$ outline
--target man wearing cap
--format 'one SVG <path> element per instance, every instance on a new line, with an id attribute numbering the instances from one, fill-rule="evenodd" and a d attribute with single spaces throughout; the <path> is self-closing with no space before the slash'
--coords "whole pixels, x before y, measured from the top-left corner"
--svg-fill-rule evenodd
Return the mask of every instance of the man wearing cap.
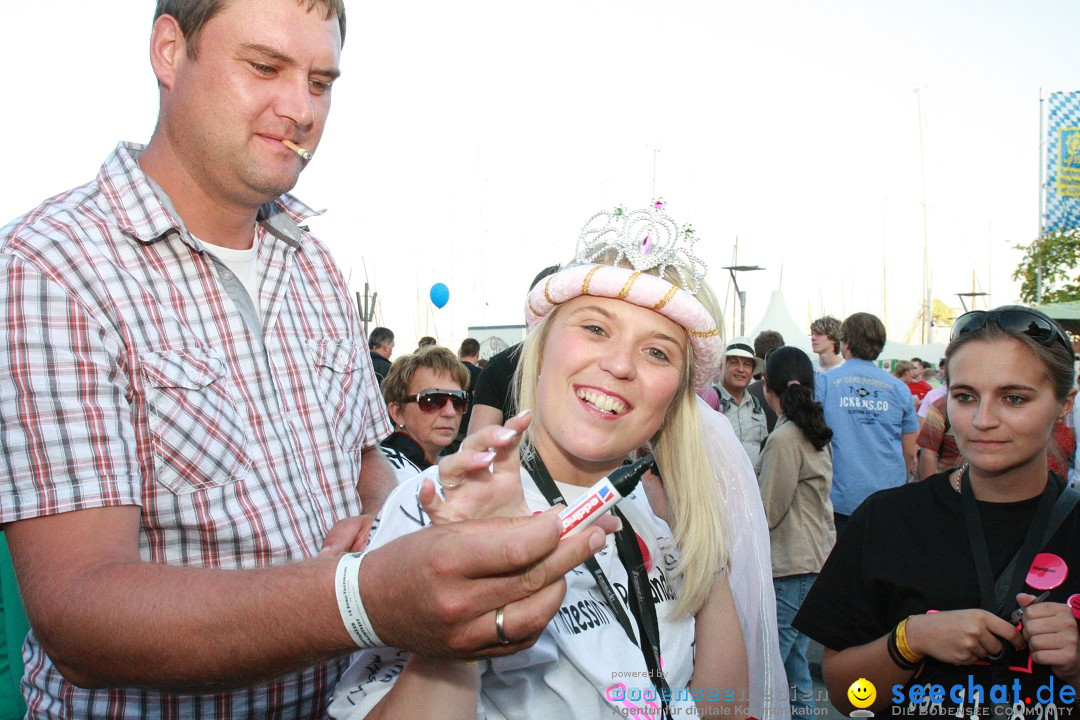
<path id="1" fill-rule="evenodd" d="M 752 464 L 756 463 L 762 445 L 768 433 L 765 413 L 760 401 L 748 392 L 747 388 L 755 375 L 763 371 L 764 361 L 755 354 L 749 338 L 737 337 L 727 346 L 721 384 L 716 387 L 720 397 L 721 412 L 729 419 Z"/>

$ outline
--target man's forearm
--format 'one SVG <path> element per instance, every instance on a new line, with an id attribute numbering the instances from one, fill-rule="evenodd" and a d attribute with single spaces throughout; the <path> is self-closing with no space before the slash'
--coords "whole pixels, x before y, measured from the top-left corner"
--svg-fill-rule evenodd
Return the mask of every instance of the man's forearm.
<path id="1" fill-rule="evenodd" d="M 357 483 L 357 491 L 361 501 L 363 514 L 368 515 L 377 514 L 397 484 L 394 470 L 379 447 L 375 446 L 362 451 L 360 476 Z"/>
<path id="2" fill-rule="evenodd" d="M 38 580 L 30 590 L 38 596 L 51 594 L 55 603 L 64 602 L 66 607 L 30 617 L 36 633 L 60 670 L 75 684 L 88 687 L 125 686 L 197 692 L 247 686 L 304 668 L 356 649 L 341 621 L 333 586 L 338 556 L 322 556 L 305 562 L 261 570 L 226 570 L 175 567 L 135 561 L 104 564 L 56 583 Z"/>
<path id="3" fill-rule="evenodd" d="M 469 426 L 467 429 L 467 434 L 472 434 L 481 429 L 490 425 L 501 424 L 504 420 L 502 410 L 488 405 L 477 404 L 473 406 Z"/>
<path id="4" fill-rule="evenodd" d="M 911 475 L 917 477 L 918 470 L 917 457 L 918 446 L 917 445 L 917 432 L 907 433 L 902 435 L 902 446 L 907 472 Z"/>
<path id="5" fill-rule="evenodd" d="M 125 686 L 195 692 L 248 686 L 357 649 L 340 617 L 334 585 L 340 554 L 331 551 L 307 560 L 263 569 L 231 570 L 166 565 L 142 561 L 136 544 L 141 512 L 135 506 L 80 510 L 13 522 L 5 528 L 27 613 L 36 636 L 59 670 L 74 684 L 86 687 Z M 559 606 L 566 588 L 562 577 L 604 545 L 603 530 L 596 527 L 560 541 L 558 517 L 547 515 L 453 523 L 412 532 L 372 551 L 360 569 L 360 592 L 374 632 L 389 645 L 430 655 L 466 657 L 503 655 L 533 645 Z M 494 619 L 497 608 L 503 608 L 511 644 L 499 644 Z"/>

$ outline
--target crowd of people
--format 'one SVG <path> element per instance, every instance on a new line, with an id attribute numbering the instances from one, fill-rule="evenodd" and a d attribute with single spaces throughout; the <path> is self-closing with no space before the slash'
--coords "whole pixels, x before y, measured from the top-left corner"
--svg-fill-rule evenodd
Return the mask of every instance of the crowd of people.
<path id="1" fill-rule="evenodd" d="M 570 261 L 541 271 L 523 297 L 526 340 L 487 359 L 471 337 L 453 351 L 429 336 L 403 354 L 386 326 L 366 332 L 328 250 L 303 224 L 314 212 L 290 194 L 323 132 L 347 27 L 342 0 L 158 0 L 149 55 L 160 93 L 159 121 L 146 146 L 120 142 L 92 182 L 53 198 L 0 230 L 0 325 L 6 328 L 0 407 L 4 441 L 0 518 L 15 574 L 0 572 L 5 617 L 24 609 L 29 625 L 18 656 L 1 665 L 19 671 L 18 713 L 34 718 L 205 717 L 463 718 L 728 716 L 779 719 L 817 714 L 807 651 L 812 639 L 825 647 L 822 671 L 831 702 L 842 710 L 911 716 L 1007 709 L 1016 717 L 1072 714 L 1080 678 L 1080 573 L 1080 513 L 1070 480 L 1075 464 L 1073 344 L 1056 323 L 1038 311 L 1012 305 L 958 317 L 942 362 L 882 358 L 886 327 L 871 313 L 817 319 L 807 327 L 814 359 L 773 331 L 726 340 L 692 229 L 674 220 L 663 202 L 598 211 L 563 248 Z M 635 485 L 609 481 L 636 461 Z"/>

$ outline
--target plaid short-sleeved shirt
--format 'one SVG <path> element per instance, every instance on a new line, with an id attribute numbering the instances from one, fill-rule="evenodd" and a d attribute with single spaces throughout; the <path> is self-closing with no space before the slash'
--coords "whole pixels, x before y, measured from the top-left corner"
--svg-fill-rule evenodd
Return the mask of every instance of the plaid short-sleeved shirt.
<path id="1" fill-rule="evenodd" d="M 363 452 L 391 431 L 373 376 L 365 339 L 346 286 L 326 248 L 296 224 L 314 213 L 289 195 L 263 207 L 253 232 L 258 241 L 261 317 L 247 320 L 228 288 L 228 274 L 183 226 L 168 200 L 136 164 L 141 147 L 122 143 L 103 165 L 95 181 L 54 198 L 0 230 L 0 324 L 5 338 L 0 354 L 0 523 L 102 506 L 141 506 L 140 554 L 146 562 L 233 569 L 260 568 L 316 555 L 327 531 L 338 519 L 361 512 L 356 486 Z M 83 690 L 64 681 L 31 632 L 27 639 L 24 688 L 33 717 L 318 717 L 345 663 L 333 661 L 246 691 L 197 696 L 126 690 Z"/>
<path id="2" fill-rule="evenodd" d="M 928 412 L 917 437 L 917 446 L 930 450 L 938 454 L 938 461 L 936 471 L 959 466 L 962 462 L 955 438 L 947 420 L 947 396 L 942 396 L 933 402 Z"/>

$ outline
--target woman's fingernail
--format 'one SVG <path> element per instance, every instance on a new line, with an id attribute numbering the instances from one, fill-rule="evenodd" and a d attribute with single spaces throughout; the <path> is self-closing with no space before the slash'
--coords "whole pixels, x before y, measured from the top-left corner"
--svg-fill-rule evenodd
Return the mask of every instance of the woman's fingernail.
<path id="1" fill-rule="evenodd" d="M 494 459 L 496 455 L 495 450 L 490 450 L 482 453 L 478 453 L 476 459 L 478 463 L 491 463 Z"/>
<path id="2" fill-rule="evenodd" d="M 506 428 L 498 432 L 496 436 L 497 440 L 504 442 L 508 441 L 517 435 L 517 432 L 512 429 Z"/>
<path id="3" fill-rule="evenodd" d="M 514 416 L 515 419 L 518 418 L 522 417 L 527 414 L 531 412 L 531 410 L 529 409 L 523 409 Z"/>

